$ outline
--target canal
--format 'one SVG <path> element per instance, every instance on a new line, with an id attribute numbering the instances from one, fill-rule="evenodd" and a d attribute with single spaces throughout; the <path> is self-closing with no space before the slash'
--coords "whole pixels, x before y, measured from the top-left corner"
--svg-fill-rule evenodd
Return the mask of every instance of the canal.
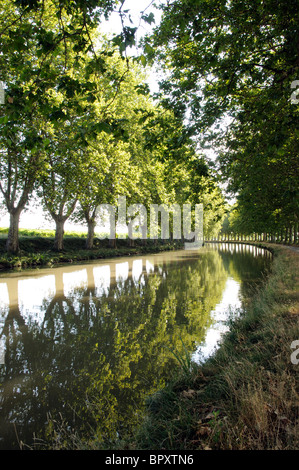
<path id="1" fill-rule="evenodd" d="M 162 388 L 179 367 L 177 357 L 184 357 L 186 350 L 194 362 L 204 362 L 219 345 L 231 319 L 241 314 L 246 301 L 262 283 L 271 266 L 271 256 L 268 251 L 252 246 L 240 244 L 209 244 L 198 251 L 189 250 L 96 261 L 83 264 L 0 274 L 0 449 L 36 448 L 51 445 L 52 438 L 65 440 L 66 436 L 82 441 L 96 440 L 112 446 L 114 441 L 135 430 L 144 417 L 146 398 Z"/>

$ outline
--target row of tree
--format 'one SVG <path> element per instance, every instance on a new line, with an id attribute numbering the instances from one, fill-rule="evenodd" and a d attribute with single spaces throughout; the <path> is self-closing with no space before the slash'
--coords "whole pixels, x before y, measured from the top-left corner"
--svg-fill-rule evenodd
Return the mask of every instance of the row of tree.
<path id="1" fill-rule="evenodd" d="M 234 222 L 239 233 L 279 233 L 289 229 L 297 234 L 299 217 L 299 141 L 298 137 L 299 111 L 298 99 L 299 61 L 299 10 L 289 0 L 233 0 L 175 0 L 164 4 L 161 24 L 147 41 L 151 46 L 149 57 L 163 65 L 165 79 L 162 85 L 165 105 L 188 117 L 190 128 L 202 144 L 212 145 L 218 156 L 218 168 L 230 192 L 237 197 L 237 208 L 234 214 Z"/>
<path id="2" fill-rule="evenodd" d="M 127 27 L 111 42 L 98 32 L 97 27 L 101 18 L 108 15 L 116 2 L 56 2 L 51 0 L 30 2 L 24 1 L 1 0 L 0 62 L 1 78 L 5 91 L 5 103 L 0 109 L 0 188 L 3 205 L 11 216 L 7 244 L 8 252 L 17 252 L 19 248 L 18 234 L 20 215 L 35 194 L 56 225 L 55 249 L 63 249 L 64 223 L 71 217 L 88 225 L 87 247 L 92 249 L 98 205 L 103 204 L 116 205 L 119 195 L 126 196 L 128 204 L 139 203 L 148 208 L 151 203 L 164 204 L 204 203 L 206 234 L 218 233 L 225 211 L 224 198 L 203 157 L 198 155 L 194 142 L 180 115 L 150 96 L 143 67 L 144 55 L 137 60 L 129 59 L 125 53 L 126 47 L 131 43 L 134 31 Z M 152 21 L 151 17 L 143 16 L 144 21 Z"/>
<path id="3" fill-rule="evenodd" d="M 255 241 L 267 241 L 275 243 L 298 244 L 298 224 L 287 225 L 287 221 L 281 224 L 282 228 L 280 229 L 276 229 L 272 225 L 271 231 L 257 232 L 250 231 L 250 225 L 244 223 L 244 219 L 240 216 L 238 204 L 231 207 L 227 215 L 224 220 L 218 239 L 227 241 L 232 240 L 237 241 L 239 240 L 244 241 L 248 240 Z"/>

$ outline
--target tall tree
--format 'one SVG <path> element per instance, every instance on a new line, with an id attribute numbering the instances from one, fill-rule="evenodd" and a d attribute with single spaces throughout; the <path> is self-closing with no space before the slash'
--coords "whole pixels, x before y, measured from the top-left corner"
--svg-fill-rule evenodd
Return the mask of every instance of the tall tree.
<path id="1" fill-rule="evenodd" d="M 43 166 L 45 151 L 43 124 L 45 120 L 43 113 L 36 100 L 44 91 L 46 83 L 37 83 L 36 76 L 40 63 L 37 53 L 37 42 L 32 36 L 35 26 L 28 16 L 24 13 L 19 11 L 15 4 L 9 1 L 3 1 L 0 16 L 1 27 L 0 46 L 1 50 L 0 59 L 1 80 L 4 84 L 5 92 L 5 102 L 0 111 L 1 115 L 0 120 L 1 131 L 0 136 L 0 188 L 6 208 L 10 216 L 10 225 L 7 243 L 7 251 L 17 252 L 19 247 L 18 236 L 19 218 L 27 203 L 35 185 L 38 176 Z M 22 17 L 22 28 L 18 29 L 16 24 Z"/>
<path id="2" fill-rule="evenodd" d="M 69 121 L 63 125 L 62 129 L 55 130 L 51 137 L 51 141 L 47 148 L 47 163 L 45 172 L 40 176 L 40 187 L 39 192 L 41 193 L 43 204 L 55 222 L 56 227 L 54 245 L 55 250 L 62 250 L 63 246 L 64 224 L 74 211 L 77 201 L 83 176 L 82 172 L 83 168 L 82 153 L 79 146 L 75 144 L 73 122 Z"/>
<path id="3" fill-rule="evenodd" d="M 91 104 L 99 91 L 96 81 L 89 79 L 92 74 L 101 75 L 105 69 L 103 57 L 108 53 L 105 48 L 96 53 L 94 43 L 94 29 L 103 18 L 107 18 L 118 2 L 111 0 L 79 2 L 59 2 L 51 1 L 1 0 L 0 23 L 0 79 L 5 85 L 6 100 L 5 105 L 1 106 L 0 115 L 1 134 L 0 138 L 1 178 L 1 191 L 6 208 L 10 215 L 10 227 L 7 245 L 9 251 L 18 251 L 18 226 L 20 214 L 26 205 L 35 185 L 44 169 L 45 124 L 50 121 L 65 120 L 73 115 L 75 110 L 78 114 L 87 113 L 86 100 Z M 78 92 L 85 93 L 85 103 L 81 104 L 77 100 L 71 105 L 65 106 L 65 102 L 55 103 L 51 98 L 52 89 L 61 91 L 68 99 Z M 80 70 L 84 56 L 85 81 L 79 76 L 73 76 L 70 70 L 76 68 Z M 122 78 L 116 71 L 110 76 L 111 84 L 117 88 Z M 78 136 L 85 143 L 84 128 Z M 86 57 L 89 57 L 89 67 L 86 66 Z M 100 131 L 95 124 L 93 132 Z M 105 113 L 101 120 L 105 122 Z"/>
<path id="4" fill-rule="evenodd" d="M 162 21 L 151 41 L 152 48 L 146 48 L 152 54 L 155 50 L 160 64 L 164 64 L 166 78 L 162 84 L 165 104 L 174 109 L 178 113 L 186 116 L 191 130 L 195 131 L 199 143 L 213 145 L 220 157 L 220 167 L 225 177 L 231 179 L 231 189 L 237 193 L 240 207 L 252 210 L 255 215 L 246 220 L 255 220 L 257 225 L 269 228 L 278 224 L 298 221 L 298 179 L 294 176 L 298 170 L 298 106 L 290 101 L 293 83 L 298 79 L 299 57 L 298 9 L 285 0 L 279 2 L 255 0 L 251 1 L 205 0 L 176 0 L 164 4 Z M 227 122 L 230 131 L 226 134 Z"/>

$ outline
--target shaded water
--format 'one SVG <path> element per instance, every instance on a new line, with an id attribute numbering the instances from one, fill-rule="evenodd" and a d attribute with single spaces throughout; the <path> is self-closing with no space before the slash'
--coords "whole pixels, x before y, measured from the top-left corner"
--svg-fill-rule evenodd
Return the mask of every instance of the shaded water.
<path id="1" fill-rule="evenodd" d="M 65 428 L 82 436 L 96 436 L 100 440 L 113 440 L 136 426 L 142 417 L 146 397 L 161 389 L 178 365 L 173 352 L 182 355 L 185 346 L 195 361 L 203 361 L 212 353 L 227 326 L 228 316 L 237 314 L 244 298 L 260 283 L 271 262 L 270 254 L 259 248 L 241 245 L 213 244 L 196 251 L 183 251 L 99 261 L 73 266 L 67 266 L 0 275 L 0 449 L 19 448 L 18 440 L 32 447 L 34 437 L 44 440 L 49 439 L 48 417 L 59 421 L 63 419 Z"/>

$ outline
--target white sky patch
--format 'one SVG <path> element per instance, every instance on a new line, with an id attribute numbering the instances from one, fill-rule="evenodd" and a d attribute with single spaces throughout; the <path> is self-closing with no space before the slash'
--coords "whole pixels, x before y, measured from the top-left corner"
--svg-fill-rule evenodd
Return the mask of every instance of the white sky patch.
<path id="1" fill-rule="evenodd" d="M 18 300 L 20 311 L 26 322 L 30 316 L 30 320 L 39 323 L 43 321 L 44 317 L 44 313 L 43 303 L 46 301 L 50 302 L 55 294 L 55 275 L 50 275 L 37 278 L 36 277 L 18 280 Z"/>
<path id="2" fill-rule="evenodd" d="M 133 262 L 132 271 L 132 277 L 134 281 L 138 281 L 140 277 L 142 274 L 143 266 L 142 259 L 138 260 L 134 260 Z"/>
<path id="3" fill-rule="evenodd" d="M 217 304 L 215 308 L 211 313 L 212 325 L 208 330 L 203 343 L 199 345 L 196 351 L 192 356 L 192 360 L 197 363 L 205 361 L 216 349 L 221 341 L 222 334 L 228 331 L 227 320 L 230 318 L 231 312 L 241 307 L 240 292 L 240 283 L 231 278 L 226 281 L 226 285 L 221 302 Z"/>
<path id="4" fill-rule="evenodd" d="M 117 282 L 122 281 L 124 281 L 128 279 L 129 271 L 129 263 L 127 262 L 123 262 L 125 263 L 120 263 L 115 265 L 115 277 Z"/>
<path id="5" fill-rule="evenodd" d="M 110 268 L 109 264 L 104 266 L 98 266 L 93 268 L 93 273 L 95 285 L 95 290 L 96 296 L 100 296 L 104 294 L 108 294 L 110 287 Z"/>
<path id="6" fill-rule="evenodd" d="M 7 285 L 6 283 L 0 283 L 0 311 L 1 311 L 8 306 L 9 302 L 9 299 Z"/>
<path id="7" fill-rule="evenodd" d="M 64 273 L 63 276 L 63 291 L 65 296 L 67 297 L 73 293 L 75 289 L 82 288 L 87 288 L 88 284 L 87 279 L 87 273 L 86 269 L 82 269 L 77 271 L 69 273 Z"/>

